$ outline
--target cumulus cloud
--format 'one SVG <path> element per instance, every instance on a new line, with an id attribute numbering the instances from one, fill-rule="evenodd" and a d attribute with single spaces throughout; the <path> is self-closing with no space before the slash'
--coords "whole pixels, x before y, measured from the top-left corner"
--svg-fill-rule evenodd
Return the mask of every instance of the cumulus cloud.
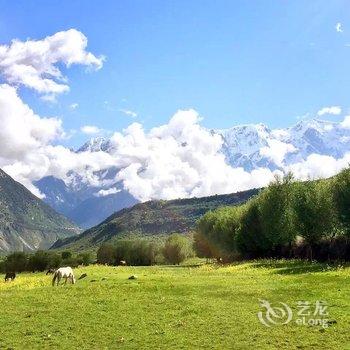
<path id="1" fill-rule="evenodd" d="M 120 181 L 125 189 L 141 201 L 152 199 L 169 199 L 229 193 L 267 185 L 277 174 L 282 175 L 281 171 L 272 171 L 266 168 L 259 168 L 249 172 L 241 168 L 234 168 L 227 164 L 221 150 L 223 141 L 219 134 L 212 133 L 200 125 L 200 117 L 195 110 L 179 111 L 172 117 L 168 123 L 146 132 L 141 124 L 133 123 L 123 131 L 114 133 L 110 139 L 108 152 L 99 151 L 95 152 L 86 151 L 77 153 L 65 147 L 52 143 L 63 135 L 60 119 L 54 118 L 41 118 L 19 99 L 15 88 L 7 85 L 0 85 L 0 123 L 5 126 L 0 130 L 0 167 L 26 186 L 35 194 L 40 195 L 32 182 L 50 174 L 67 182 L 74 181 L 74 174 L 79 174 L 81 181 L 93 186 L 104 186 L 97 172 L 114 167 L 120 169 L 112 183 Z M 332 157 L 313 154 L 306 159 L 287 167 L 281 167 L 286 171 L 292 171 L 299 179 L 326 177 L 333 175 L 349 164 L 350 153 L 337 160 Z M 294 146 L 284 142 L 276 141 L 261 149 L 262 153 L 280 165 L 286 153 L 295 151 Z M 119 191 L 113 187 L 96 192 L 95 196 L 105 196 Z"/>
<path id="2" fill-rule="evenodd" d="M 169 123 L 152 129 L 147 134 L 139 123 L 134 123 L 121 133 L 115 133 L 110 140 L 113 146 L 113 155 L 117 155 L 124 163 L 119 171 L 117 179 L 123 182 L 125 188 L 138 199 L 145 200 L 152 198 L 170 199 L 183 197 L 202 196 L 213 194 L 227 193 L 265 185 L 273 178 L 274 173 L 267 169 L 257 169 L 250 173 L 245 171 L 241 168 L 233 168 L 226 163 L 224 156 L 221 152 L 222 139 L 219 135 L 213 134 L 199 125 L 200 118 L 197 112 L 193 110 L 179 111 L 170 119 Z"/>
<path id="3" fill-rule="evenodd" d="M 119 111 L 126 115 L 131 117 L 133 118 L 137 117 L 137 113 L 131 110 L 123 109 L 119 109 Z"/>
<path id="4" fill-rule="evenodd" d="M 350 152 L 339 159 L 329 156 L 317 154 L 312 154 L 308 156 L 306 160 L 293 164 L 287 167 L 287 170 L 291 171 L 297 179 L 305 180 L 310 179 L 326 178 L 335 175 L 343 169 L 349 166 L 350 162 Z"/>
<path id="5" fill-rule="evenodd" d="M 335 30 L 336 28 L 336 32 L 341 33 L 343 32 L 342 25 L 342 23 L 338 22 L 337 24 L 336 22 Z"/>
<path id="6" fill-rule="evenodd" d="M 346 116 L 345 116 L 344 120 L 341 122 L 341 126 L 344 128 L 349 129 L 350 127 L 350 115 Z"/>
<path id="7" fill-rule="evenodd" d="M 72 170 L 82 175 L 82 180 L 94 185 L 100 185 L 99 180 L 94 173 L 95 172 L 118 164 L 118 159 L 114 159 L 108 154 L 104 152 L 98 152 L 92 153 L 88 152 L 76 153 L 60 145 L 54 145 L 61 138 L 65 136 L 62 126 L 62 121 L 57 118 L 43 118 L 34 113 L 33 110 L 20 99 L 15 88 L 4 83 L 0 87 L 0 167 L 28 188 L 35 194 L 41 196 L 32 184 L 33 181 L 48 175 L 52 175 L 69 182 L 70 173 Z"/>
<path id="8" fill-rule="evenodd" d="M 87 44 L 87 39 L 84 34 L 74 29 L 58 32 L 41 40 L 29 40 L 25 41 L 13 40 L 10 45 L 0 45 L 0 73 L 10 85 L 22 85 L 31 88 L 43 95 L 43 98 L 50 101 L 54 100 L 56 95 L 68 91 L 67 79 L 63 75 L 60 69 L 59 65 L 64 64 L 67 68 L 74 64 L 78 64 L 99 69 L 103 66 L 104 56 L 97 57 L 86 50 Z"/>
<path id="9" fill-rule="evenodd" d="M 39 147 L 46 145 L 58 137 L 63 136 L 62 121 L 56 118 L 41 118 L 32 111 L 19 97 L 15 88 L 3 83 L 0 87 L 0 150 L 0 157 L 10 159 L 19 159 L 29 152 L 35 150 Z"/>
<path id="10" fill-rule="evenodd" d="M 111 189 L 106 189 L 108 190 L 103 189 L 99 191 L 96 194 L 95 192 L 95 196 L 100 197 L 109 196 L 107 195 L 115 194 L 121 192 L 121 190 L 116 188 L 109 188 Z"/>
<path id="11" fill-rule="evenodd" d="M 317 114 L 318 116 L 322 116 L 326 114 L 338 115 L 341 114 L 342 110 L 340 106 L 331 106 L 329 107 L 325 107 L 318 111 Z"/>
<path id="12" fill-rule="evenodd" d="M 88 125 L 86 125 L 81 127 L 81 132 L 86 133 L 84 134 L 90 135 L 99 134 L 102 130 L 96 126 Z"/>
<path id="13" fill-rule="evenodd" d="M 260 148 L 260 154 L 267 157 L 273 161 L 277 166 L 282 167 L 283 165 L 283 161 L 287 153 L 293 152 L 297 149 L 291 144 L 275 139 L 272 139 L 268 141 L 268 146 Z M 275 133 L 275 135 L 279 135 L 283 136 L 284 133 Z"/>

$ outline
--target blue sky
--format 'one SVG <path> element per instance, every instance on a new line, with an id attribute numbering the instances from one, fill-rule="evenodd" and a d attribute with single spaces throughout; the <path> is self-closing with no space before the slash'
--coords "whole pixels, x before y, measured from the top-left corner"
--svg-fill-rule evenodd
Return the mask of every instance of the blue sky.
<path id="1" fill-rule="evenodd" d="M 83 125 L 94 125 L 107 130 L 122 129 L 134 121 L 142 122 L 147 129 L 165 123 L 178 109 L 195 108 L 204 118 L 202 125 L 212 128 L 226 128 L 237 124 L 262 122 L 272 127 L 284 127 L 295 123 L 299 117 L 308 113 L 314 114 L 324 106 L 341 106 L 344 111 L 348 111 L 350 84 L 349 66 L 350 58 L 350 3 L 345 1 L 129 1 L 0 1 L 0 44 L 8 44 L 13 39 L 42 39 L 59 31 L 75 28 L 85 34 L 89 41 L 87 49 L 96 55 L 106 55 L 103 69 L 87 73 L 85 67 L 77 66 L 62 70 L 69 80 L 70 92 L 59 96 L 56 103 L 45 102 L 34 92 L 25 88 L 20 88 L 21 97 L 41 116 L 57 116 L 63 119 L 65 130 L 78 129 Z M 78 132 L 67 142 L 72 146 L 78 146 L 88 137 Z M 137 113 L 137 118 L 132 118 L 119 110 L 129 110 Z M 341 23 L 341 32 L 336 30 L 336 23 Z M 73 110 L 69 106 L 76 103 L 80 106 Z"/>

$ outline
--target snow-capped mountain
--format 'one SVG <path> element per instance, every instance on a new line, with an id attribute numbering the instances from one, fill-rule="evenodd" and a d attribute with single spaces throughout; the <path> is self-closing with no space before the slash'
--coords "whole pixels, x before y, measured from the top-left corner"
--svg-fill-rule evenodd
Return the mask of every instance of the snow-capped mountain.
<path id="1" fill-rule="evenodd" d="M 266 126 L 262 124 L 234 126 L 233 128 L 213 131 L 222 136 L 223 140 L 222 150 L 226 157 L 228 163 L 234 167 L 242 167 L 246 170 L 251 170 L 260 167 L 266 167 L 272 170 L 279 169 L 283 169 L 289 165 L 305 160 L 312 154 L 317 154 L 330 156 L 337 159 L 343 157 L 345 153 L 350 151 L 350 129 L 345 127 L 340 123 L 315 119 L 301 121 L 292 127 L 283 129 L 270 129 Z"/>
<path id="2" fill-rule="evenodd" d="M 315 154 L 332 157 L 336 159 L 342 158 L 350 149 L 350 129 L 343 123 L 334 122 L 317 119 L 302 120 L 290 128 L 280 129 L 271 129 L 262 124 L 241 125 L 222 130 L 210 130 L 211 134 L 219 135 L 222 139 L 221 151 L 225 156 L 226 162 L 234 168 L 241 167 L 248 172 L 260 168 L 267 168 L 273 171 L 278 169 L 284 171 L 291 165 L 305 161 L 310 155 Z M 111 167 L 105 171 L 94 172 L 97 184 L 86 183 L 80 175 L 76 173 L 68 174 L 71 180 L 69 184 L 52 177 L 46 177 L 34 183 L 45 196 L 45 201 L 58 211 L 62 213 L 84 228 L 90 227 L 98 223 L 116 211 L 134 204 L 138 201 L 122 187 L 122 183 L 116 180 L 119 169 L 115 167 Z M 100 137 L 89 140 L 75 152 L 97 152 L 101 151 L 111 154 L 115 151 L 115 144 L 111 139 Z"/>

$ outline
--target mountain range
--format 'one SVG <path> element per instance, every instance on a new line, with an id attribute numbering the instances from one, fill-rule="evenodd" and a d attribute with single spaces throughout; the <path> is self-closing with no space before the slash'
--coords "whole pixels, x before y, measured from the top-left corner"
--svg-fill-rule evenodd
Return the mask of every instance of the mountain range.
<path id="1" fill-rule="evenodd" d="M 137 204 L 130 208 L 126 208 L 115 213 L 98 225 L 90 229 L 85 231 L 80 235 L 58 240 L 52 247 L 52 249 L 67 249 L 78 250 L 94 249 L 102 243 L 111 241 L 116 238 L 125 237 L 132 235 L 139 235 L 143 237 L 155 236 L 159 237 L 173 233 L 187 233 L 195 229 L 196 223 L 199 218 L 209 210 L 213 210 L 221 206 L 237 205 L 245 202 L 250 198 L 258 193 L 258 189 L 254 189 L 233 194 L 220 195 L 198 198 L 193 198 L 173 200 L 168 201 L 162 200 L 155 200 Z"/>
<path id="2" fill-rule="evenodd" d="M 346 152 L 350 151 L 350 129 L 343 123 L 322 120 L 316 118 L 300 121 L 290 128 L 278 129 L 271 129 L 262 124 L 241 125 L 222 130 L 210 130 L 211 134 L 218 134 L 222 140 L 221 152 L 225 155 L 226 162 L 233 167 L 241 167 L 248 171 L 263 167 L 273 171 L 278 170 L 287 171 L 289 166 L 305 160 L 312 154 L 326 155 L 338 159 L 344 156 Z M 71 174 L 72 181 L 68 184 L 61 180 L 51 177 L 46 177 L 34 183 L 45 196 L 44 201 L 57 211 L 63 214 L 82 228 L 89 228 L 96 225 L 118 210 L 134 205 L 139 201 L 125 190 L 121 183 L 113 180 L 118 172 L 118 168 L 112 167 L 104 171 L 96 172 L 95 175 L 98 179 L 98 185 L 89 185 L 82 181 L 79 174 Z M 99 137 L 90 139 L 75 152 L 96 152 L 101 151 L 109 153 L 113 151 L 114 143 L 108 138 Z"/>
<path id="3" fill-rule="evenodd" d="M 80 232 L 79 228 L 73 223 L 60 214 L 54 211 L 51 207 L 35 196 L 22 185 L 14 180 L 8 175 L 0 169 L 0 254 L 15 250 L 24 251 L 32 251 L 41 248 L 48 248 L 58 239 L 76 235 Z"/>

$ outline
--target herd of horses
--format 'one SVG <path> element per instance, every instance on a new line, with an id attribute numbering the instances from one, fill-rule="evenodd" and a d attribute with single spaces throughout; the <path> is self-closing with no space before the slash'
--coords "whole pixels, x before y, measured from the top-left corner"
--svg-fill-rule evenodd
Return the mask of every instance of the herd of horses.
<path id="1" fill-rule="evenodd" d="M 61 280 L 64 279 L 66 285 L 67 281 L 69 281 L 73 284 L 75 284 L 76 280 L 73 271 L 71 267 L 60 267 L 62 268 L 54 269 L 49 269 L 46 274 L 46 275 L 53 274 L 52 285 L 58 285 Z M 10 281 L 8 280 L 13 281 L 16 277 L 16 273 L 12 272 L 7 272 L 5 275 L 5 282 Z"/>

